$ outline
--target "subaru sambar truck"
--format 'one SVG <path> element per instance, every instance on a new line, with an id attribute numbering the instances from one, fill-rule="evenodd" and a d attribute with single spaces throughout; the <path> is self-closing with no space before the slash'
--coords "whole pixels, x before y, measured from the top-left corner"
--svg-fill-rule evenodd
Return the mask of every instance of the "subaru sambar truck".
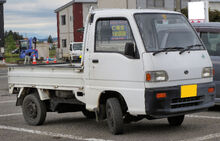
<path id="1" fill-rule="evenodd" d="M 23 115 L 26 122 L 31 125 L 40 125 L 44 123 L 47 112 L 56 112 L 60 113 L 81 111 L 88 118 L 96 118 L 97 121 L 106 120 L 110 131 L 114 134 L 119 134 L 123 133 L 123 124 L 140 120 L 144 118 L 153 119 L 167 118 L 170 125 L 176 126 L 180 126 L 184 119 L 184 115 L 203 110 L 208 108 L 214 105 L 215 91 L 215 85 L 213 82 L 213 67 L 209 56 L 206 49 L 196 33 L 186 18 L 181 14 L 177 12 L 158 10 L 143 10 L 108 9 L 104 10 L 90 10 L 85 25 L 83 47 L 81 63 L 70 64 L 14 66 L 8 68 L 8 80 L 10 93 L 17 94 L 17 100 L 16 105 L 22 107 Z"/>

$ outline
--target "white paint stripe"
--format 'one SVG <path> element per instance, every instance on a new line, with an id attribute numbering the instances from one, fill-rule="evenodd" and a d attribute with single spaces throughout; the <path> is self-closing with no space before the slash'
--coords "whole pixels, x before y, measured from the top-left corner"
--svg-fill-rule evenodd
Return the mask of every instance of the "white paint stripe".
<path id="1" fill-rule="evenodd" d="M 213 139 L 219 138 L 220 137 L 220 133 L 214 133 L 216 134 L 211 134 L 204 136 L 190 139 L 184 140 L 180 140 L 183 141 L 203 141 Z"/>
<path id="2" fill-rule="evenodd" d="M 7 101 L 0 101 L 0 104 L 9 103 L 15 103 L 17 101 L 13 100 L 9 100 Z"/>
<path id="3" fill-rule="evenodd" d="M 220 119 L 220 117 L 207 116 L 193 115 L 186 115 L 186 117 L 193 118 L 200 118 L 213 119 Z"/>
<path id="4" fill-rule="evenodd" d="M 0 115 L 0 117 L 5 117 L 14 116 L 18 116 L 23 114 L 21 113 L 11 113 L 13 114 L 8 114 Z"/>
<path id="5" fill-rule="evenodd" d="M 70 139 L 75 140 L 91 141 L 110 141 L 112 140 L 107 140 L 95 138 L 85 138 L 78 136 L 71 135 L 65 134 L 56 133 L 43 131 L 35 130 L 28 129 L 22 128 L 13 127 L 9 126 L 0 125 L 0 129 L 9 130 L 20 132 L 30 133 L 33 134 L 42 135 L 54 137 L 58 137 Z"/>

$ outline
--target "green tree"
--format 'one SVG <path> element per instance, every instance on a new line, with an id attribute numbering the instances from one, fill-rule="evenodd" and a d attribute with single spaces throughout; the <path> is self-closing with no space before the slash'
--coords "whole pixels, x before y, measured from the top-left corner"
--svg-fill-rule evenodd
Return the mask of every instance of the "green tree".
<path id="1" fill-rule="evenodd" d="M 16 41 L 24 39 L 22 38 L 24 37 L 17 32 L 14 32 L 11 30 L 8 31 L 5 31 L 4 35 L 6 39 L 8 37 L 6 36 L 12 35 L 14 40 Z"/>
<path id="2" fill-rule="evenodd" d="M 5 42 L 6 52 L 8 52 L 8 53 L 15 49 L 16 49 L 16 43 L 14 39 L 12 34 L 8 35 L 5 39 Z"/>
<path id="3" fill-rule="evenodd" d="M 210 10 L 209 8 L 209 18 L 210 22 L 220 22 L 220 11 L 216 10 Z"/>
<path id="4" fill-rule="evenodd" d="M 49 43 L 53 43 L 53 39 L 51 35 L 49 35 L 47 42 Z"/>

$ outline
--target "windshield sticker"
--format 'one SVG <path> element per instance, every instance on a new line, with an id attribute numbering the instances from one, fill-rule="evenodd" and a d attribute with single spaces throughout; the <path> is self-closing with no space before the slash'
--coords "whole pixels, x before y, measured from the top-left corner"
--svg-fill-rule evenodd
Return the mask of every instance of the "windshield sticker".
<path id="1" fill-rule="evenodd" d="M 125 21 L 113 21 L 115 22 L 111 22 L 110 24 L 112 31 L 112 35 L 111 40 L 124 40 L 128 39 L 127 28 L 127 22 Z"/>

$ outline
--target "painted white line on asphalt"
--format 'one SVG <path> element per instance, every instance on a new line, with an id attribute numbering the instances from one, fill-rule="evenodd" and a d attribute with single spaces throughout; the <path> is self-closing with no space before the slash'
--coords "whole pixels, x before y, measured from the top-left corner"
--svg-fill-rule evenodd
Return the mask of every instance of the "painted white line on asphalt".
<path id="1" fill-rule="evenodd" d="M 11 103 L 15 103 L 17 101 L 13 100 L 9 100 L 7 101 L 0 101 L 0 104 Z"/>
<path id="2" fill-rule="evenodd" d="M 203 119 L 201 118 L 210 119 L 220 119 L 220 117 L 207 116 L 193 115 L 186 115 L 186 117 L 193 118 L 200 118 Z"/>
<path id="3" fill-rule="evenodd" d="M 213 139 L 220 138 L 220 133 L 214 133 L 216 134 L 211 134 L 204 136 L 190 139 L 184 140 L 180 140 L 183 141 L 203 141 Z"/>
<path id="4" fill-rule="evenodd" d="M 107 140 L 95 138 L 85 138 L 78 136 L 71 135 L 65 134 L 56 133 L 43 131 L 35 130 L 28 129 L 15 127 L 0 125 L 0 129 L 9 130 L 20 132 L 30 133 L 33 134 L 42 135 L 54 137 L 58 137 L 70 139 L 75 140 L 90 141 L 110 141 L 112 140 Z"/>
<path id="5" fill-rule="evenodd" d="M 21 113 L 11 113 L 13 114 L 8 114 L 0 115 L 0 117 L 5 117 L 14 116 L 18 116 L 23 114 Z"/>

